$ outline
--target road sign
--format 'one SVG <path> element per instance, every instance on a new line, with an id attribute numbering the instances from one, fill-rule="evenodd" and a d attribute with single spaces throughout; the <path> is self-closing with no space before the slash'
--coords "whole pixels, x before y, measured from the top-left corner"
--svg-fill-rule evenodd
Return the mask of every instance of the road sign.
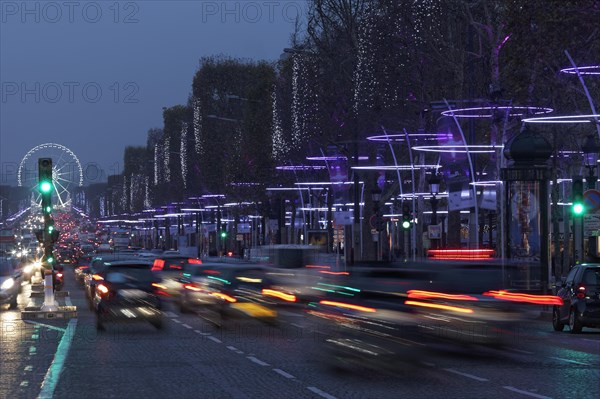
<path id="1" fill-rule="evenodd" d="M 336 225 L 352 225 L 353 223 L 353 212 L 351 211 L 336 211 L 334 214 L 334 220 Z"/>
<path id="2" fill-rule="evenodd" d="M 429 225 L 428 228 L 428 238 L 431 239 L 441 239 L 441 225 L 437 224 L 439 225 Z"/>
<path id="3" fill-rule="evenodd" d="M 586 190 L 583 195 L 585 208 L 587 213 L 593 212 L 597 212 L 600 208 L 600 191 L 593 189 L 589 190 Z"/>
<path id="4" fill-rule="evenodd" d="M 584 236 L 598 236 L 600 232 L 600 214 L 585 214 L 584 217 Z"/>

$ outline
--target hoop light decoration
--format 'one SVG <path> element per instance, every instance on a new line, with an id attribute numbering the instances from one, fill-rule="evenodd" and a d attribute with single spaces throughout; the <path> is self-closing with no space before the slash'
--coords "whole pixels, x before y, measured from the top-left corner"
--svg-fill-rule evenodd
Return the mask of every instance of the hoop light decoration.
<path id="1" fill-rule="evenodd" d="M 597 123 L 598 118 L 600 118 L 600 114 L 590 114 L 586 115 L 571 115 L 548 117 L 540 117 L 526 118 L 521 121 L 527 123 L 559 124 L 590 123 Z"/>
<path id="2" fill-rule="evenodd" d="M 351 169 L 358 170 L 402 170 L 425 169 L 437 169 L 443 167 L 440 165 L 435 165 L 431 164 L 431 165 L 424 164 L 422 165 L 402 165 L 394 166 L 396 165 L 366 166 L 357 166 L 351 167 Z"/>
<path id="3" fill-rule="evenodd" d="M 589 66 L 585 66 L 574 68 L 565 68 L 560 70 L 561 73 L 577 75 L 577 71 L 579 71 L 579 75 L 600 75 L 600 65 L 593 65 Z"/>
<path id="4" fill-rule="evenodd" d="M 382 142 L 405 142 L 407 134 L 409 138 L 429 140 L 434 140 L 447 138 L 451 138 L 453 136 L 449 133 L 425 133 L 419 132 L 417 133 L 408 133 L 406 134 L 402 133 L 383 135 L 376 135 L 367 137 L 367 140 L 371 141 Z"/>
<path id="5" fill-rule="evenodd" d="M 495 186 L 504 182 L 499 180 L 497 181 L 493 181 L 489 180 L 491 181 L 484 181 L 470 182 L 469 185 L 480 186 L 486 187 L 491 186 Z"/>
<path id="6" fill-rule="evenodd" d="M 345 160 L 349 159 L 345 156 L 310 156 L 305 158 L 310 161 L 330 161 Z M 367 156 L 359 156 L 358 159 L 361 160 L 367 160 L 370 158 Z M 351 157 L 349 158 L 354 158 L 355 157 Z"/>
<path id="7" fill-rule="evenodd" d="M 502 145 L 433 145 L 429 146 L 414 146 L 412 150 L 429 152 L 448 153 L 493 153 L 497 150 L 501 150 L 505 147 Z"/>
<path id="8" fill-rule="evenodd" d="M 282 166 L 278 166 L 277 165 L 276 170 L 290 171 L 313 170 L 321 170 L 326 169 L 326 166 L 320 165 L 283 165 Z"/>
<path id="9" fill-rule="evenodd" d="M 534 115 L 552 113 L 554 109 L 546 107 L 516 106 L 500 106 L 496 107 L 488 106 L 484 106 L 480 107 L 476 107 L 455 109 L 443 111 L 440 113 L 444 116 L 460 118 L 492 118 L 495 111 L 502 111 L 509 110 L 509 116 L 514 117 L 533 114 Z"/>

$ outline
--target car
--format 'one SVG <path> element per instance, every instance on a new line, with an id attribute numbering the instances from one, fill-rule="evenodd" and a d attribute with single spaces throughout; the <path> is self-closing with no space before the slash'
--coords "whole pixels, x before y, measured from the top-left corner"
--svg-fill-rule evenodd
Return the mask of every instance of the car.
<path id="1" fill-rule="evenodd" d="M 0 259 L 0 305 L 8 304 L 10 309 L 16 309 L 18 305 L 17 299 L 21 289 L 21 272 L 15 268 L 16 265 L 14 259 L 4 257 Z"/>
<path id="2" fill-rule="evenodd" d="M 152 271 L 158 275 L 162 281 L 164 288 L 161 293 L 165 296 L 177 297 L 181 293 L 182 284 L 181 280 L 183 271 L 191 265 L 203 264 L 200 259 L 180 255 L 176 256 L 171 255 L 169 256 L 162 256 L 154 259 Z"/>
<path id="3" fill-rule="evenodd" d="M 103 278 L 95 287 L 94 295 L 92 299 L 93 307 L 96 317 L 96 329 L 103 331 L 107 322 L 120 321 L 149 321 L 156 329 L 163 329 L 163 318 L 161 310 L 161 301 L 157 293 L 160 282 L 151 271 L 151 263 L 133 260 L 106 263 L 103 273 Z"/>
<path id="4" fill-rule="evenodd" d="M 270 295 L 271 283 L 266 277 L 265 268 L 259 266 L 219 263 L 205 263 L 188 268 L 184 274 L 182 291 L 178 299 L 179 307 L 182 312 L 195 311 L 217 327 L 221 327 L 230 319 L 254 319 L 269 324 L 277 324 L 276 300 Z"/>
<path id="5" fill-rule="evenodd" d="M 83 280 L 84 286 L 84 291 L 90 307 L 92 307 L 92 299 L 98 282 L 103 280 L 103 274 L 107 264 L 111 262 L 134 259 L 133 255 L 129 254 L 102 254 L 92 259 L 89 268 L 89 272 L 86 273 Z"/>
<path id="6" fill-rule="evenodd" d="M 571 333 L 576 334 L 581 332 L 584 327 L 600 328 L 600 264 L 584 263 L 573 267 L 570 271 L 557 293 L 562 300 L 564 304 L 554 306 L 552 320 L 554 331 L 563 331 L 565 325 L 568 325 Z"/>

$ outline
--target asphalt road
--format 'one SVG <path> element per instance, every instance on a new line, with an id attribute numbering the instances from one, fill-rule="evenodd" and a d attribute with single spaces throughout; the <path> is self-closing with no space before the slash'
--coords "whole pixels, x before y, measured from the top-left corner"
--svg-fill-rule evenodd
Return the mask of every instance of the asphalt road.
<path id="1" fill-rule="evenodd" d="M 524 328 L 509 348 L 500 349 L 447 347 L 424 351 L 416 358 L 410 358 L 393 370 L 376 370 L 359 365 L 343 371 L 332 367 L 331 356 L 324 346 L 325 327 L 306 317 L 300 309 L 281 310 L 281 323 L 277 326 L 264 325 L 253 320 L 232 322 L 221 330 L 196 314 L 181 314 L 169 303 L 165 312 L 166 328 L 160 332 L 149 324 L 109 324 L 104 332 L 96 332 L 93 315 L 88 309 L 81 288 L 74 282 L 71 270 L 66 270 L 66 287 L 71 293 L 71 301 L 79 308 L 75 326 L 62 322 L 24 323 L 18 311 L 0 310 L 0 398 L 36 398 L 42 391 L 44 397 L 67 398 L 263 398 L 275 397 L 298 398 L 484 398 L 600 398 L 600 330 L 586 329 L 579 335 L 553 332 L 549 321 L 537 321 Z M 24 287 L 20 302 L 21 308 L 27 303 L 28 287 Z"/>

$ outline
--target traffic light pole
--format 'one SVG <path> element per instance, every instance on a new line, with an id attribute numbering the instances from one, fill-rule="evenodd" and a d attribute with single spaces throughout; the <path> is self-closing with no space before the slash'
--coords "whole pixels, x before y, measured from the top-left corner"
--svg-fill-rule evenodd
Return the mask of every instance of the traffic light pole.
<path id="1" fill-rule="evenodd" d="M 571 214 L 573 219 L 573 247 L 574 263 L 578 264 L 582 263 L 584 259 L 583 242 L 583 188 L 583 180 L 582 176 L 573 176 L 573 205 Z"/>
<path id="2" fill-rule="evenodd" d="M 53 276 L 53 265 L 54 261 L 53 252 L 53 243 L 55 235 L 53 219 L 51 215 L 52 207 L 53 177 L 52 158 L 40 158 L 38 161 L 38 168 L 39 188 L 42 200 L 41 204 L 44 221 L 43 239 L 44 253 L 42 264 L 44 272 L 44 303 L 41 308 L 42 311 L 54 312 L 58 310 L 58 305 L 54 297 Z"/>

